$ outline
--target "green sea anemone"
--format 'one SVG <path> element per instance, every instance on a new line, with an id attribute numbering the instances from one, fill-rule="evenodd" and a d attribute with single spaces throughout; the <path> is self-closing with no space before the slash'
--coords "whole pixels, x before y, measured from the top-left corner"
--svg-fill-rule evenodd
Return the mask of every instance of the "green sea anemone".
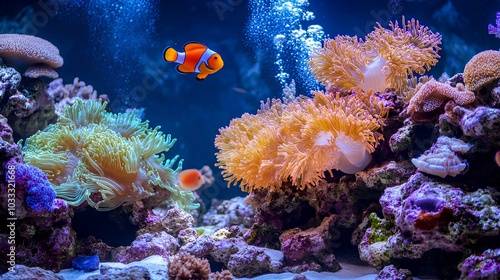
<path id="1" fill-rule="evenodd" d="M 163 133 L 158 128 L 150 129 L 147 121 L 141 122 L 134 113 L 116 114 L 105 111 L 106 103 L 78 100 L 73 105 L 66 108 L 59 122 L 50 126 L 28 138 L 22 150 L 26 162 L 43 169 L 59 198 L 76 207 L 86 201 L 91 206 L 100 211 L 112 210 L 124 204 L 130 204 L 153 195 L 161 188 L 167 189 L 170 193 L 169 199 L 174 200 L 182 209 L 190 209 L 198 207 L 191 192 L 181 190 L 175 183 L 176 175 L 183 168 L 181 159 L 176 168 L 172 169 L 179 156 L 166 160 L 163 152 L 167 152 L 177 140 Z"/>

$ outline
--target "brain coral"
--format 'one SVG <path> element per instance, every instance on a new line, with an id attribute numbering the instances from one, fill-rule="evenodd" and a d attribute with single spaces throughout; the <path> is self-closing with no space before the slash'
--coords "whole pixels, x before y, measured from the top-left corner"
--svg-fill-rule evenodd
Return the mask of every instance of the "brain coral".
<path id="1" fill-rule="evenodd" d="M 172 168 L 178 156 L 166 161 L 163 154 L 158 154 L 169 150 L 176 140 L 164 135 L 158 128 L 150 129 L 147 121 L 141 122 L 134 113 L 116 115 L 105 111 L 106 103 L 77 100 L 73 105 L 66 108 L 59 122 L 50 126 L 27 139 L 23 149 L 25 162 L 41 168 L 47 176 L 57 195 L 71 205 L 77 206 L 86 201 L 91 206 L 101 211 L 111 210 L 123 204 L 130 204 L 155 194 L 160 187 L 170 191 L 170 198 L 186 209 L 196 207 L 192 193 L 180 190 L 175 181 L 177 173 L 181 170 L 182 159 L 176 169 Z"/>
<path id="2" fill-rule="evenodd" d="M 475 55 L 471 59 L 465 66 L 463 75 L 465 84 L 468 90 L 475 91 L 479 90 L 484 86 L 492 82 L 500 80 L 500 51 L 492 50 L 486 50 Z"/>
<path id="3" fill-rule="evenodd" d="M 437 52 L 441 49 L 437 46 L 441 43 L 441 35 L 433 32 L 426 27 L 420 25 L 418 21 L 413 19 L 405 24 L 404 16 L 401 29 L 397 22 L 389 24 L 392 30 L 382 28 L 380 24 L 374 30 L 365 37 L 365 41 L 356 37 L 344 36 L 338 36 L 334 39 L 325 40 L 322 48 L 318 48 L 310 54 L 311 60 L 309 64 L 314 77 L 326 86 L 337 86 L 347 90 L 357 88 L 382 92 L 387 88 L 393 88 L 400 92 L 406 87 L 408 76 L 413 76 L 413 72 L 422 74 L 436 64 L 439 57 Z"/>
<path id="4" fill-rule="evenodd" d="M 251 192 L 255 188 L 268 188 L 273 189 L 281 187 L 282 183 L 289 180 L 295 185 L 302 188 L 316 184 L 324 176 L 324 172 L 333 168 L 351 174 L 361 170 L 369 164 L 373 151 L 382 137 L 377 131 L 383 124 L 381 119 L 388 111 L 371 91 L 367 93 L 362 93 L 342 97 L 338 94 L 318 92 L 313 92 L 314 98 L 301 97 L 290 103 L 283 104 L 278 100 L 273 100 L 269 107 L 261 110 L 255 115 L 245 113 L 241 118 L 233 119 L 228 127 L 220 129 L 220 135 L 216 136 L 215 144 L 219 151 L 216 155 L 218 161 L 216 165 L 222 168 L 222 174 L 229 183 L 239 183 L 242 190 Z"/>

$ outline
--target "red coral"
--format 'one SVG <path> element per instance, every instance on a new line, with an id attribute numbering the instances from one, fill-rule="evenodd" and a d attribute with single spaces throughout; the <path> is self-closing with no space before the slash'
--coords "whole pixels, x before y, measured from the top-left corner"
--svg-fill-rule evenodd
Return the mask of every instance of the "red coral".
<path id="1" fill-rule="evenodd" d="M 439 226 L 443 226 L 448 224 L 452 220 L 453 216 L 453 210 L 450 208 L 445 206 L 438 212 L 427 212 L 423 209 L 417 217 L 414 223 L 415 229 L 420 230 L 431 230 Z"/>

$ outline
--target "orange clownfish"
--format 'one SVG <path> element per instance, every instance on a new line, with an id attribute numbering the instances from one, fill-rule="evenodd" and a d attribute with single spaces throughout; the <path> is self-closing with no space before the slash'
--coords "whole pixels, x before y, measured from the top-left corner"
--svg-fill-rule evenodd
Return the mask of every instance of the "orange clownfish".
<path id="1" fill-rule="evenodd" d="M 205 182 L 203 177 L 199 170 L 195 169 L 187 169 L 178 173 L 177 178 L 177 182 L 180 188 L 184 190 L 193 191 L 194 191 L 201 187 Z"/>
<path id="2" fill-rule="evenodd" d="M 201 43 L 193 42 L 185 44 L 184 48 L 184 52 L 178 52 L 171 47 L 167 47 L 164 52 L 164 59 L 168 62 L 175 62 L 180 64 L 177 67 L 177 71 L 181 73 L 200 73 L 195 77 L 199 80 L 204 80 L 208 74 L 212 74 L 220 70 L 224 66 L 224 62 L 219 54 L 211 50 Z"/>

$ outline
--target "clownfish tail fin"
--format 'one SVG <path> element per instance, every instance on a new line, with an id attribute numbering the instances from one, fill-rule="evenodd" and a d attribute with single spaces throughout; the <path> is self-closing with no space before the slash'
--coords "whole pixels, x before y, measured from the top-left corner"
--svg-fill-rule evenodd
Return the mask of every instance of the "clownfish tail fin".
<path id="1" fill-rule="evenodd" d="M 164 57 L 165 61 L 170 62 L 175 62 L 175 59 L 176 61 L 178 55 L 176 50 L 171 47 L 167 47 L 164 52 Z"/>

